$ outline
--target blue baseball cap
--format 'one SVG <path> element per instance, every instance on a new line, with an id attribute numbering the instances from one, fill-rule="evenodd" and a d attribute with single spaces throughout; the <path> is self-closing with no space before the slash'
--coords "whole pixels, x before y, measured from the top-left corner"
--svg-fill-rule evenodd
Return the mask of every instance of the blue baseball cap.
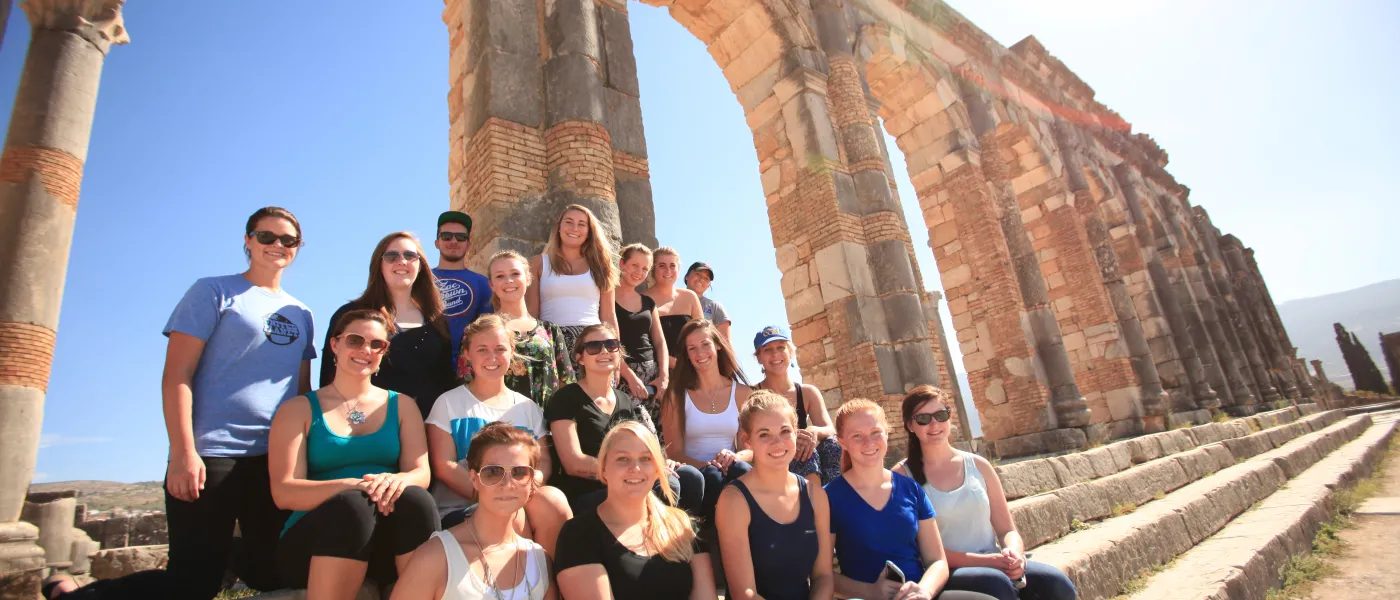
<path id="1" fill-rule="evenodd" d="M 790 335 L 786 329 L 780 326 L 772 325 L 765 327 L 754 336 L 754 347 L 756 351 L 770 342 L 778 340 L 785 341 L 791 341 Z"/>

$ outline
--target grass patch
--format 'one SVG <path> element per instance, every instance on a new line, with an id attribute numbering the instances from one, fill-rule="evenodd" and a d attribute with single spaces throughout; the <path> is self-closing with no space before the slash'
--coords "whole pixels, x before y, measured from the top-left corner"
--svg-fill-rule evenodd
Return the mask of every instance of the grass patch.
<path id="1" fill-rule="evenodd" d="M 1160 500 L 1164 499 L 1165 495 L 1163 491 L 1158 491 L 1152 496 L 1153 500 Z"/>
<path id="2" fill-rule="evenodd" d="M 1089 529 L 1091 526 L 1078 519 L 1073 519 L 1070 524 L 1070 531 L 1071 533 Z"/>
<path id="3" fill-rule="evenodd" d="M 1135 503 L 1127 502 L 1114 505 L 1111 510 L 1112 516 L 1116 517 L 1124 515 L 1135 511 L 1138 507 Z"/>
<path id="4" fill-rule="evenodd" d="M 1150 578 L 1160 573 L 1176 562 L 1176 557 L 1163 564 L 1158 565 L 1141 572 L 1131 580 L 1125 583 L 1119 594 L 1109 600 L 1124 600 L 1130 596 L 1139 592 L 1146 588 L 1147 583 Z"/>
<path id="5" fill-rule="evenodd" d="M 1101 440 L 1093 440 L 1088 442 L 1084 448 L 1084 450 L 1090 450 L 1102 447 L 1104 446 L 1104 442 Z"/>
<path id="6" fill-rule="evenodd" d="M 1233 417 L 1223 411 L 1215 411 L 1213 418 L 1214 423 L 1222 423 L 1230 421 Z"/>
<path id="7" fill-rule="evenodd" d="M 220 594 L 215 597 L 215 600 L 230 600 L 253 597 L 259 593 L 253 590 L 247 588 L 236 590 L 226 589 L 220 592 Z"/>

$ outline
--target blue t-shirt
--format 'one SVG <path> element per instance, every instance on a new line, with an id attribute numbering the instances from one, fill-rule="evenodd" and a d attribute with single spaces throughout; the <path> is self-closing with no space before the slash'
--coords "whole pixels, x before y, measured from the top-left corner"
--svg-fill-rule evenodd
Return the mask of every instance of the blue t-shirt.
<path id="1" fill-rule="evenodd" d="M 192 423 L 196 451 L 200 456 L 219 457 L 256 456 L 266 454 L 271 420 L 280 403 L 297 395 L 301 363 L 316 357 L 312 314 L 309 308 L 284 291 L 275 293 L 256 286 L 240 275 L 201 278 L 192 285 L 172 313 L 163 331 L 167 337 L 173 331 L 192 336 L 206 342 L 192 381 Z"/>
<path id="2" fill-rule="evenodd" d="M 908 581 L 919 581 L 924 572 L 917 536 L 919 522 L 935 516 L 933 505 L 922 488 L 912 478 L 892 472 L 892 492 L 883 510 L 877 511 L 860 496 L 843 477 L 838 477 L 824 487 L 829 501 L 831 530 L 835 536 L 835 553 L 843 575 L 860 582 L 874 583 L 889 560 L 899 567 Z"/>
<path id="3" fill-rule="evenodd" d="M 493 312 L 488 277 L 467 269 L 432 269 L 433 274 L 436 278 L 439 291 L 444 303 L 444 314 L 448 320 L 451 337 L 452 361 L 455 366 L 463 330 L 480 315 Z"/>

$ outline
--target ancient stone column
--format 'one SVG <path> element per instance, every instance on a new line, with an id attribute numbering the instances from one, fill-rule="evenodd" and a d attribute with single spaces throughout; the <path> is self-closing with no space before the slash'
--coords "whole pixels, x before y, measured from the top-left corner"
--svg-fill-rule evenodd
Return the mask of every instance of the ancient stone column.
<path id="1" fill-rule="evenodd" d="M 77 205 L 103 63 L 111 45 L 128 42 L 120 11 L 123 0 L 28 0 L 22 4 L 33 30 L 0 161 L 0 596 L 27 591 L 34 575 L 28 529 L 16 526 L 33 473 Z"/>
<path id="2" fill-rule="evenodd" d="M 35 498 L 38 502 L 26 501 L 22 513 L 22 520 L 39 527 L 39 546 L 44 549 L 46 564 L 50 569 L 65 571 L 71 566 L 71 554 L 75 532 L 80 532 L 74 526 L 74 516 L 76 505 L 76 490 L 69 490 L 67 494 L 60 497 Z"/>
<path id="3" fill-rule="evenodd" d="M 998 138 L 1001 120 L 994 106 L 995 99 L 981 87 L 965 78 L 959 81 L 973 132 L 981 144 L 981 170 L 990 188 L 1002 235 L 1010 256 L 1038 358 L 1044 370 L 1050 393 L 1050 403 L 1057 428 L 1082 427 L 1089 425 L 1090 417 L 1087 405 L 1075 381 L 1058 322 L 1050 305 L 1047 286 L 1039 262 L 1028 237 Z"/>
<path id="4" fill-rule="evenodd" d="M 1208 214 L 1203 207 L 1193 207 L 1192 212 L 1204 241 L 1209 260 L 1208 279 L 1221 298 L 1224 311 L 1224 318 L 1228 325 L 1226 333 L 1244 357 L 1240 368 L 1242 372 L 1247 368 L 1253 382 L 1253 388 L 1259 401 L 1269 404 L 1279 399 L 1278 391 L 1273 386 L 1254 331 L 1246 322 L 1241 310 L 1239 300 L 1220 249 L 1221 232 L 1212 223 Z"/>
<path id="5" fill-rule="evenodd" d="M 1202 408 L 1208 408 L 1219 404 L 1218 396 L 1206 379 L 1205 370 L 1193 340 L 1175 288 L 1163 262 L 1154 229 L 1161 227 L 1154 222 L 1148 222 L 1140 187 L 1139 176 L 1131 164 L 1124 162 L 1114 167 L 1114 174 L 1123 193 L 1129 213 L 1136 225 L 1135 232 L 1146 259 L 1149 275 L 1161 309 L 1166 317 L 1173 334 L 1172 340 L 1184 365 L 1189 385 L 1189 393 L 1173 397 L 1173 408 L 1177 411 L 1192 411 Z"/>
<path id="6" fill-rule="evenodd" d="M 1141 323 L 1120 271 L 1116 252 L 1097 205 L 1092 196 L 1084 171 L 1081 133 L 1066 121 L 1057 121 L 1054 128 L 1055 137 L 1065 164 L 1069 188 L 1074 197 L 1074 206 L 1082 218 L 1087 238 L 1092 247 L 1101 280 L 1110 297 L 1121 335 L 1137 379 L 1138 395 L 1134 400 L 1140 418 L 1156 419 L 1151 430 L 1161 430 L 1166 428 L 1165 416 L 1170 398 L 1164 390 Z"/>
<path id="7" fill-rule="evenodd" d="M 1379 332 L 1381 349 L 1391 380 L 1391 386 L 1394 393 L 1400 393 L 1400 332 L 1392 333 Z"/>
<path id="8" fill-rule="evenodd" d="M 1236 290 L 1240 291 L 1242 312 L 1260 344 L 1262 353 L 1267 357 L 1271 379 L 1282 396 L 1296 401 L 1298 392 L 1286 354 L 1268 311 L 1264 305 L 1265 301 L 1254 275 L 1245 260 L 1243 246 L 1235 236 L 1226 234 L 1220 238 L 1221 249 Z"/>

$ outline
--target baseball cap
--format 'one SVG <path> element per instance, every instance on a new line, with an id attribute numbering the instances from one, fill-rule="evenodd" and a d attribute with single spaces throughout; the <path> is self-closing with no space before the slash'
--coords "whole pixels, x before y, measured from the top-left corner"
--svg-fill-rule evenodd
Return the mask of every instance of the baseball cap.
<path id="1" fill-rule="evenodd" d="M 443 225 L 450 222 L 462 223 L 467 229 L 469 233 L 472 228 L 472 220 L 470 216 L 465 213 L 457 211 L 447 211 L 440 214 L 437 224 L 439 228 Z"/>
<path id="2" fill-rule="evenodd" d="M 708 263 L 697 261 L 690 266 L 686 273 L 686 277 L 697 271 L 708 271 L 711 281 L 714 281 L 715 277 L 715 273 Z"/>
<path id="3" fill-rule="evenodd" d="M 784 327 L 773 325 L 765 327 L 754 336 L 754 347 L 756 351 L 772 341 L 791 341 L 788 331 Z"/>

